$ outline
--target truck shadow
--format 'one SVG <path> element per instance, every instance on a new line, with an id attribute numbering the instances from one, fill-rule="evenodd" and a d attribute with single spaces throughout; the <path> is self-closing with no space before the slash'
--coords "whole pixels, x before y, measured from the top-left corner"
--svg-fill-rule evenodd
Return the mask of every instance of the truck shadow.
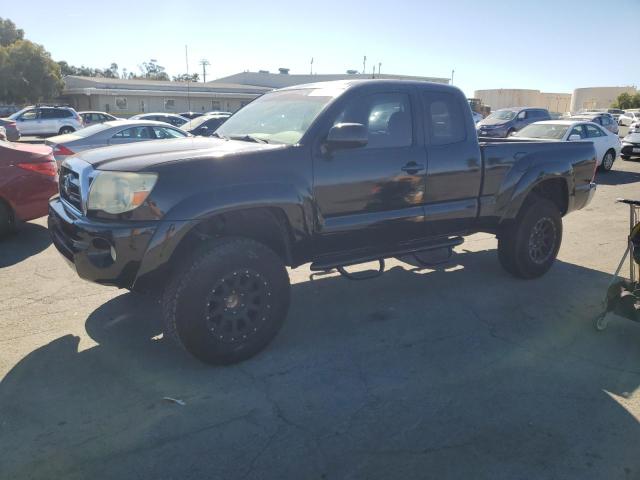
<path id="1" fill-rule="evenodd" d="M 637 454 L 640 425 L 623 405 L 640 383 L 640 326 L 617 319 L 606 332 L 596 333 L 590 324 L 609 279 L 607 274 L 559 261 L 544 278 L 524 283 L 501 272 L 494 251 L 459 254 L 458 265 L 433 272 L 394 267 L 384 276 L 368 282 L 350 282 L 334 275 L 293 284 L 291 313 L 280 335 L 262 354 L 240 365 L 218 368 L 202 365 L 160 338 L 160 306 L 135 294 L 124 294 L 100 306 L 86 321 L 86 330 L 98 345 L 79 345 L 78 337 L 67 335 L 37 349 L 20 361 L 0 383 L 0 410 L 3 414 L 0 441 L 7 478 L 128 478 L 133 471 L 141 478 L 391 478 L 420 476 L 427 469 L 452 478 L 640 478 L 640 459 Z M 183 400 L 186 406 L 163 400 L 163 396 Z"/>
<path id="2" fill-rule="evenodd" d="M 51 244 L 51 240 L 47 228 L 35 223 L 25 223 L 18 226 L 17 230 L 4 239 L 0 239 L 0 268 L 17 264 L 34 255 L 46 249 Z"/>
<path id="3" fill-rule="evenodd" d="M 622 185 L 640 182 L 640 173 L 620 170 L 615 169 L 617 165 L 614 164 L 613 169 L 606 173 L 598 172 L 595 179 L 595 183 L 602 185 Z"/>

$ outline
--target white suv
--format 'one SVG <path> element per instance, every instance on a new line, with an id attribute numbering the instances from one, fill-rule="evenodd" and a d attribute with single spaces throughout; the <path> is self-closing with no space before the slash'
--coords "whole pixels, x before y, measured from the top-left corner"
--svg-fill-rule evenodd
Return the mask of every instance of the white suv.
<path id="1" fill-rule="evenodd" d="M 69 107 L 52 107 L 39 106 L 35 107 L 27 107 L 13 114 L 8 119 L 16 121 L 16 126 L 22 136 L 58 135 L 70 133 L 84 127 L 82 119 L 74 109 Z"/>

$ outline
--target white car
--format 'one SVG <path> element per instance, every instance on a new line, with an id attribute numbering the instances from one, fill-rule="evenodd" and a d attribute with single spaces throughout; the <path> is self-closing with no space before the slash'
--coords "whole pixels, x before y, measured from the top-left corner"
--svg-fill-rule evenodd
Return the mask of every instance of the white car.
<path id="1" fill-rule="evenodd" d="M 537 122 L 529 125 L 514 134 L 512 138 L 527 140 L 568 141 L 584 141 L 593 142 L 596 152 L 597 164 L 601 171 L 610 171 L 614 162 L 620 153 L 622 145 L 619 136 L 592 122 L 569 120 L 551 120 Z"/>
<path id="2" fill-rule="evenodd" d="M 18 130 L 22 136 L 35 136 L 58 135 L 71 133 L 84 127 L 83 120 L 74 109 L 70 107 L 44 106 L 34 106 L 25 108 L 9 116 L 8 119 L 15 121 Z"/>
<path id="3" fill-rule="evenodd" d="M 630 125 L 628 130 L 628 134 L 636 133 L 640 133 L 640 122 L 635 122 Z"/>
<path id="4" fill-rule="evenodd" d="M 640 111 L 627 111 L 618 118 L 618 124 L 622 126 L 628 126 L 636 122 L 640 121 Z"/>

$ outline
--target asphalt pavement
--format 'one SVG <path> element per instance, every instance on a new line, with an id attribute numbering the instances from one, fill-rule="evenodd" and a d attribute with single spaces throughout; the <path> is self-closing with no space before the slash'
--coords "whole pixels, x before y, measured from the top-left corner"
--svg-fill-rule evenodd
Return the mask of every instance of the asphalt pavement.
<path id="1" fill-rule="evenodd" d="M 599 189 L 591 206 L 564 218 L 564 238 L 558 261 L 545 277 L 531 281 L 513 279 L 498 266 L 495 238 L 482 233 L 468 238 L 449 267 L 421 271 L 398 261 L 390 261 L 388 274 L 373 280 L 353 283 L 334 274 L 312 277 L 306 267 L 292 271 L 292 307 L 282 332 L 264 352 L 240 365 L 215 368 L 193 360 L 162 337 L 159 306 L 149 298 L 79 280 L 50 243 L 44 219 L 29 223 L 0 246 L 0 479 L 285 479 L 640 479 L 640 325 L 615 317 L 606 331 L 597 333 L 592 325 L 611 274 L 624 250 L 628 226 L 628 207 L 614 203 L 615 197 L 640 197 L 640 163 L 617 160 L 611 173 L 598 175 Z"/>

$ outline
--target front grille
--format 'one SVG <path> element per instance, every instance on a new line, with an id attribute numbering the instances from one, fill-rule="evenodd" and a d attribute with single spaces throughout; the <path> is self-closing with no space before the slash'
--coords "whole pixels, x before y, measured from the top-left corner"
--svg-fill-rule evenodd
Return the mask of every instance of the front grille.
<path id="1" fill-rule="evenodd" d="M 60 197 L 79 211 L 82 211 L 82 202 L 79 173 L 75 172 L 67 167 L 63 166 L 60 171 L 59 180 Z"/>

